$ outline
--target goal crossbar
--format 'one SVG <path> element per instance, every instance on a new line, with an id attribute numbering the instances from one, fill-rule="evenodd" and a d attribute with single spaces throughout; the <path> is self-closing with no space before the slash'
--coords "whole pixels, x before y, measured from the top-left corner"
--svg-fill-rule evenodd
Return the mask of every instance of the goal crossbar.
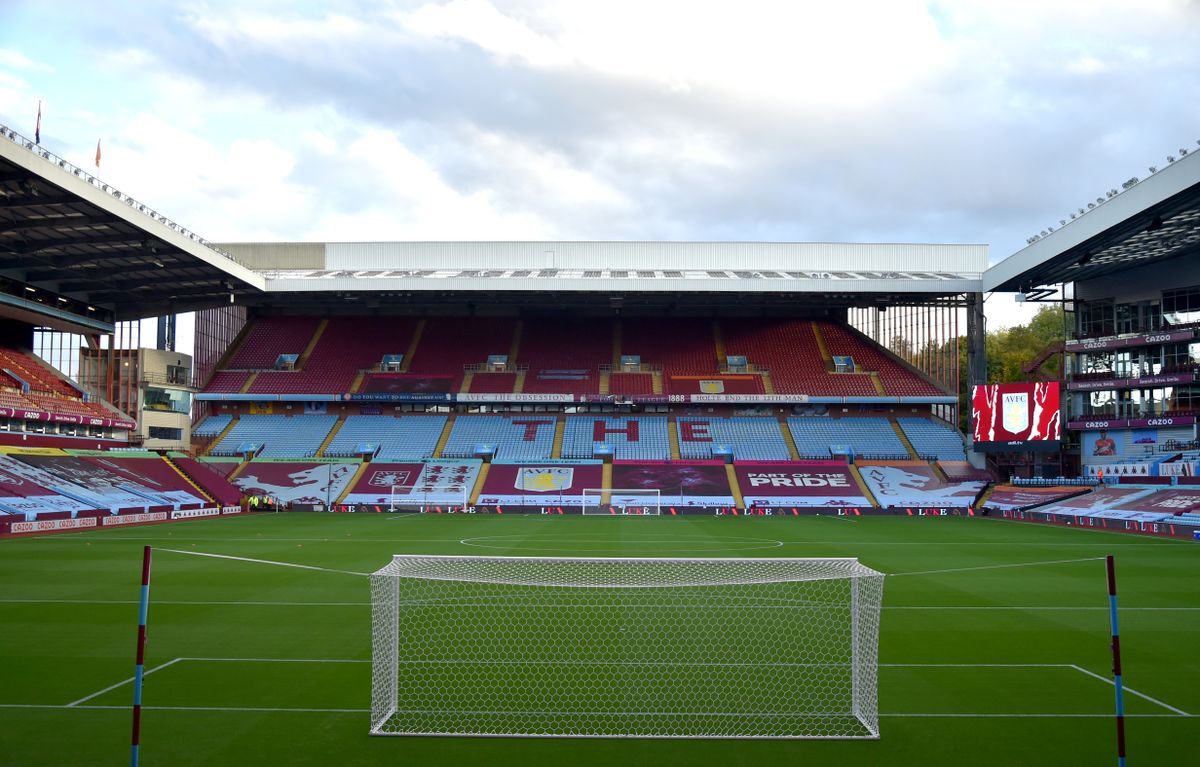
<path id="1" fill-rule="evenodd" d="M 568 737 L 721 738 L 878 738 L 877 647 L 883 575 L 851 558 L 796 559 L 499 557 L 399 555 L 371 577 L 373 612 L 372 734 Z"/>

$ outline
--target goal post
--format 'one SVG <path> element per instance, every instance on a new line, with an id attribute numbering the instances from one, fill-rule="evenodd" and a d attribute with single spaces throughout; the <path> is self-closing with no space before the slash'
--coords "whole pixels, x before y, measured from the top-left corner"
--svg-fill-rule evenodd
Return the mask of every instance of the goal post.
<path id="1" fill-rule="evenodd" d="M 613 515 L 659 515 L 661 511 L 661 490 L 640 488 L 634 489 L 613 488 L 609 489 L 597 488 L 582 488 L 582 514 L 587 515 Z"/>
<path id="2" fill-rule="evenodd" d="M 852 559 L 721 559 L 579 558 L 399 555 L 371 576 L 373 645 L 371 734 L 558 737 L 878 739 L 877 696 L 878 634 L 884 575 Z"/>
<path id="3" fill-rule="evenodd" d="M 422 511 L 431 507 L 452 507 L 465 508 L 468 504 L 470 487 L 463 484 L 450 484 L 448 485 L 438 485 L 418 486 L 410 488 L 399 488 L 393 484 L 390 492 L 389 511 Z M 407 492 L 397 492 L 398 489 L 407 489 Z"/>

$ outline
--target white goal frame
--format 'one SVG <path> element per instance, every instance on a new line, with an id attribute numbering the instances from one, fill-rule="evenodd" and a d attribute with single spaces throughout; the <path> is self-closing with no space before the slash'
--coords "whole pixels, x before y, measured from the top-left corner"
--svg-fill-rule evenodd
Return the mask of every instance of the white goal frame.
<path id="1" fill-rule="evenodd" d="M 600 488 L 582 488 L 582 514 L 587 515 L 628 515 L 645 516 L 660 515 L 662 506 L 660 489 L 639 488 L 635 489 L 615 488 L 608 489 Z M 613 499 L 617 497 L 630 498 L 646 498 L 645 505 L 625 502 L 618 503 Z M 609 503 L 604 503 L 605 496 L 609 499 Z"/>
<path id="2" fill-rule="evenodd" d="M 640 738 L 805 739 L 878 739 L 879 731 L 877 692 L 879 619 L 884 575 L 852 559 L 606 558 L 395 555 L 389 564 L 372 574 L 372 698 L 370 735 Z"/>
<path id="3" fill-rule="evenodd" d="M 389 512 L 396 512 L 398 507 L 403 508 L 414 508 L 421 511 L 431 506 L 457 506 L 465 509 L 469 504 L 470 486 L 465 484 L 414 486 L 409 493 L 397 494 L 396 490 L 398 486 L 393 484 L 390 489 Z M 441 500 L 447 496 L 453 496 L 452 500 Z M 430 496 L 435 496 L 434 500 L 430 500 Z"/>

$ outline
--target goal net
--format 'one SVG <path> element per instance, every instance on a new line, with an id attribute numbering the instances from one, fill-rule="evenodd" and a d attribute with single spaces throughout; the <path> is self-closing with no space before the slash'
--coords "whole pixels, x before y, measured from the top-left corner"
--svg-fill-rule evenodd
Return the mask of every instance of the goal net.
<path id="1" fill-rule="evenodd" d="M 659 515 L 661 511 L 661 489 L 629 489 L 615 488 L 608 490 L 597 488 L 585 488 L 581 490 L 583 499 L 582 512 L 586 515 L 609 514 L 626 515 Z"/>
<path id="2" fill-rule="evenodd" d="M 410 488 L 391 486 L 389 511 L 424 511 L 431 508 L 465 508 L 468 504 L 469 486 L 462 484 L 450 484 L 446 485 L 420 485 Z"/>
<path id="3" fill-rule="evenodd" d="M 680 738 L 878 738 L 877 657 L 883 575 L 851 559 L 626 559 L 399 555 L 371 576 L 373 648 L 371 733 L 378 735 L 475 735 Z"/>

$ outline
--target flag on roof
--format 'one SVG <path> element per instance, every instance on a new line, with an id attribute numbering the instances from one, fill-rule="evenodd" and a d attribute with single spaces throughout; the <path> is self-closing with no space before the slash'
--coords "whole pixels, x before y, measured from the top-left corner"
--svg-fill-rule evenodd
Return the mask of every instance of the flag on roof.
<path id="1" fill-rule="evenodd" d="M 35 130 L 35 144 L 40 144 L 40 129 L 42 116 L 41 101 L 39 99 Z"/>
<path id="2" fill-rule="evenodd" d="M 101 161 L 101 141 L 102 140 L 98 139 L 96 151 L 95 156 L 95 165 L 98 169 Z"/>

